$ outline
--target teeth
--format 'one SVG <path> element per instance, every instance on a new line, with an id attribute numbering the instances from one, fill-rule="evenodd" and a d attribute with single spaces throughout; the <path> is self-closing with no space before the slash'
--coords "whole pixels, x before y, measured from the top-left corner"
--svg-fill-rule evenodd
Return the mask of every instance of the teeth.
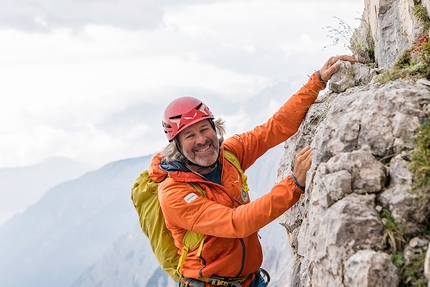
<path id="1" fill-rule="evenodd" d="M 207 146 L 206 148 L 198 150 L 195 151 L 197 152 L 202 152 L 207 151 L 210 147 L 211 146 Z"/>

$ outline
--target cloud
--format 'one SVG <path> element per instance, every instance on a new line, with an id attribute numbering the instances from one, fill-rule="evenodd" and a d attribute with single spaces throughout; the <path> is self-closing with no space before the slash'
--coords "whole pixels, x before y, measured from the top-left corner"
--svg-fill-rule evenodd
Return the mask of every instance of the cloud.
<path id="1" fill-rule="evenodd" d="M 57 29 L 69 29 L 78 32 L 88 25 L 96 25 L 116 27 L 125 30 L 153 30 L 163 25 L 163 18 L 167 10 L 198 11 L 189 19 L 193 21 L 199 17 L 205 16 L 197 13 L 208 9 L 204 8 L 210 6 L 209 13 L 215 15 L 222 13 L 223 17 L 218 19 L 218 23 L 232 26 L 241 24 L 243 15 L 249 15 L 256 24 L 261 27 L 270 26 L 279 19 L 279 15 L 283 13 L 287 22 L 289 18 L 301 18 L 301 23 L 308 21 L 317 13 L 323 14 L 332 9 L 333 6 L 351 5 L 356 0 L 344 1 L 323 1 L 309 0 L 297 2 L 293 1 L 283 1 L 284 5 L 291 8 L 274 10 L 273 7 L 278 7 L 282 1 L 265 1 L 262 7 L 260 1 L 203 0 L 123 0 L 119 1 L 105 0 L 87 0 L 83 1 L 63 0 L 44 0 L 40 1 L 26 0 L 21 1 L 5 0 L 0 2 L 0 27 L 20 30 L 28 32 L 51 32 Z M 207 32 L 197 25 L 188 25 L 181 27 L 182 31 L 194 35 Z M 270 12 L 273 18 L 267 18 L 264 14 Z M 242 19 L 232 23 L 229 19 Z M 247 23 L 250 19 L 245 18 L 243 22 Z M 253 10 L 256 12 L 251 14 L 249 10 Z M 314 9 L 317 4 L 320 9 Z"/>
<path id="2" fill-rule="evenodd" d="M 36 1 L 28 0 L 22 1 L 6 0 L 0 2 L 0 27 L 17 29 L 29 32 L 49 32 L 54 29 L 63 28 L 74 30 L 80 30 L 89 24 L 98 25 L 106 25 L 120 28 L 126 30 L 154 29 L 161 25 L 163 17 L 166 7 L 197 3 L 201 4 L 210 3 L 216 1 L 202 0 L 147 0 L 143 1 L 139 0 L 123 0 L 119 1 L 103 0 L 87 0 L 83 1 L 63 0 L 59 1 L 55 0 L 48 0 Z"/>
<path id="3" fill-rule="evenodd" d="M 176 97 L 188 95 L 200 98 L 211 108 L 217 117 L 222 113 L 235 114 L 240 103 L 231 98 L 225 98 L 210 89 L 193 86 L 167 86 L 163 88 L 151 89 L 131 93 L 128 97 L 132 99 L 121 103 L 116 96 L 104 99 L 98 102 L 87 101 L 80 103 L 73 103 L 66 107 L 55 107 L 51 106 L 39 109 L 33 111 L 29 110 L 5 119 L 1 127 L 2 142 L 0 140 L 0 162 L 7 166 L 23 166 L 37 163 L 50 156 L 64 156 L 80 162 L 101 165 L 116 160 L 145 155 L 158 151 L 167 144 L 161 125 L 161 117 L 166 105 Z M 120 95 L 127 98 L 126 93 Z M 0 117 L 4 116 L 3 112 Z"/>
<path id="4" fill-rule="evenodd" d="M 166 143 L 159 127 L 161 113 L 166 104 L 178 96 L 191 95 L 201 98 L 208 104 L 216 115 L 223 115 L 232 120 L 231 128 L 240 128 L 274 108 L 255 110 L 253 119 L 239 113 L 239 105 L 279 80 L 300 77 L 291 84 L 300 86 L 307 75 L 320 67 L 329 55 L 346 51 L 339 49 L 335 52 L 321 50 L 330 42 L 322 27 L 338 24 L 332 17 L 337 14 L 347 18 L 360 5 L 352 1 L 295 1 L 267 0 L 238 1 L 164 0 L 142 1 L 133 0 L 111 1 L 0 1 L 0 37 L 3 41 L 0 47 L 0 77 L 2 81 L 0 93 L 5 101 L 0 107 L 0 162 L 3 167 L 35 163 L 49 156 L 64 156 L 86 162 L 103 162 L 150 153 Z M 257 101 L 262 106 L 271 101 L 263 97 Z M 50 33 L 28 33 L 42 30 Z"/>
<path id="5" fill-rule="evenodd" d="M 57 28 L 69 28 L 75 30 L 79 30 L 88 24 L 103 25 L 110 25 L 128 30 L 145 29 L 153 29 L 160 25 L 164 11 L 163 6 L 163 1 L 158 1 L 154 0 L 150 1 L 126 0 L 118 1 L 77 1 L 67 0 L 57 1 L 53 0 L 37 1 L 12 1 L 2 2 L 0 9 L 1 26 L 35 32 L 47 32 Z"/>
<path id="6" fill-rule="evenodd" d="M 348 21 L 353 15 L 357 15 L 359 5 L 352 5 L 348 2 L 332 1 L 302 1 L 298 2 L 284 1 L 232 1 L 208 5 L 191 5 L 179 10 L 173 9 L 167 9 L 164 19 L 165 25 L 168 29 L 182 32 L 190 30 L 199 32 L 189 33 L 178 41 L 174 41 L 176 47 L 180 52 L 186 49 L 193 52 L 200 61 L 223 68 L 235 71 L 239 73 L 278 79 L 292 76 L 297 73 L 308 74 L 322 65 L 321 56 L 328 57 L 334 53 L 347 53 L 344 47 L 337 47 L 335 52 L 331 49 L 322 50 L 332 42 L 327 36 L 328 31 L 322 28 L 336 24 L 337 20 L 332 18 L 338 13 Z M 335 4 L 337 9 L 332 9 Z"/>

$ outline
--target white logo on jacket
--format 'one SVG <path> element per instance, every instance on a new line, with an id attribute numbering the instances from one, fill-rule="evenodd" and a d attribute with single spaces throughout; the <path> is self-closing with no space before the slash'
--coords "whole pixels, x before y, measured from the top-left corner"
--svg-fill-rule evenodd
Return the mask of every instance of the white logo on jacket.
<path id="1" fill-rule="evenodd" d="M 184 200 L 188 203 L 190 203 L 198 198 L 198 197 L 195 193 L 192 193 L 188 194 L 188 195 L 184 197 Z"/>

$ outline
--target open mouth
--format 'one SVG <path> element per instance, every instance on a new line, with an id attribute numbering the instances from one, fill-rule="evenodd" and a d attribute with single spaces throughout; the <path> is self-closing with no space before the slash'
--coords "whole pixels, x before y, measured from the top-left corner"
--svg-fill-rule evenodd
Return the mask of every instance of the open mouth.
<path id="1" fill-rule="evenodd" d="M 202 153 L 203 153 L 209 150 L 212 146 L 213 145 L 209 144 L 208 145 L 199 149 L 195 149 L 195 152 Z"/>

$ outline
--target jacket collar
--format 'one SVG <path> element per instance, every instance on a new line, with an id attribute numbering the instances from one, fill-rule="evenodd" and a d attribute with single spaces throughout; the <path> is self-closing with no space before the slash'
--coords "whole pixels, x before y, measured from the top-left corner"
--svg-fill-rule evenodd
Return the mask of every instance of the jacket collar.
<path id="1" fill-rule="evenodd" d="M 171 161 L 167 162 L 167 161 L 164 157 L 161 161 L 161 162 L 159 165 L 160 169 L 166 172 L 172 172 L 179 171 L 190 172 L 190 171 L 183 162 L 177 161 Z"/>

